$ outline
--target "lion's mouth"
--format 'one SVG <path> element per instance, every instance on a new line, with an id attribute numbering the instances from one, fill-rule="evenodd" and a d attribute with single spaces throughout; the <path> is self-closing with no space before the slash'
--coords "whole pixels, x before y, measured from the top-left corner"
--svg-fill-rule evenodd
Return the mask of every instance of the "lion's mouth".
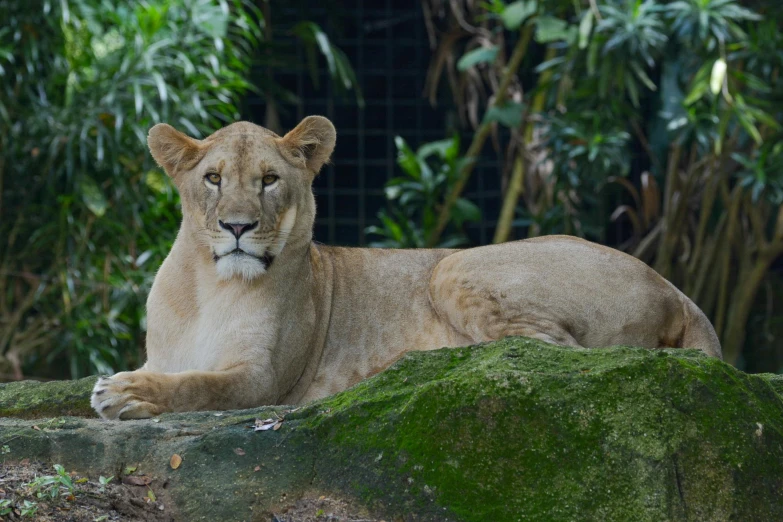
<path id="1" fill-rule="evenodd" d="M 271 265 L 275 258 L 275 256 L 266 251 L 262 256 L 253 255 L 238 247 L 233 250 L 223 255 L 219 255 L 213 251 L 213 260 L 217 263 L 222 258 L 232 256 L 245 256 L 259 261 L 264 267 L 264 269 L 268 269 Z"/>

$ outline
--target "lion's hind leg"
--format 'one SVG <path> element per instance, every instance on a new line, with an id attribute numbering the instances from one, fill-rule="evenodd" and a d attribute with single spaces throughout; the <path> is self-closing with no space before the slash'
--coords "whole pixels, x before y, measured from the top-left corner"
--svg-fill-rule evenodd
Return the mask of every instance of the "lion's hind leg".
<path id="1" fill-rule="evenodd" d="M 502 306 L 495 298 L 484 298 L 475 295 L 468 299 L 458 300 L 454 302 L 446 301 L 438 303 L 439 313 L 444 316 L 459 333 L 469 338 L 473 342 L 484 342 L 496 340 L 512 336 L 522 336 L 561 346 L 582 347 L 570 332 L 553 320 L 537 317 L 535 313 L 520 313 Z"/>
<path id="2" fill-rule="evenodd" d="M 510 336 L 524 336 L 559 345 L 578 347 L 582 346 L 563 323 L 558 320 L 556 312 L 531 301 L 517 288 L 506 289 L 502 277 L 494 278 L 466 270 L 459 266 L 463 256 L 459 253 L 444 258 L 435 269 L 430 284 L 430 298 L 436 313 L 458 333 L 472 342 L 483 342 L 501 339 Z"/>

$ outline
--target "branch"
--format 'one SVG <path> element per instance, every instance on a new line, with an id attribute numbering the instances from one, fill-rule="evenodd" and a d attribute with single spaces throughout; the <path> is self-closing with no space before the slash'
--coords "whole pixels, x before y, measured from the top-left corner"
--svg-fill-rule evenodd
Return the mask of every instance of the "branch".
<path id="1" fill-rule="evenodd" d="M 487 137 L 492 127 L 492 122 L 484 121 L 477 131 L 466 154 L 466 160 L 460 172 L 459 177 L 444 203 L 439 214 L 437 224 L 427 240 L 427 247 L 434 247 L 438 242 L 450 219 L 452 209 L 465 187 L 471 175 Z M 491 107 L 496 107 L 502 105 L 506 98 L 508 88 L 526 53 L 529 42 L 532 36 L 531 26 L 527 26 L 517 42 L 507 67 L 501 80 L 499 88 Z"/>
<path id="2" fill-rule="evenodd" d="M 525 121 L 520 148 L 509 185 L 502 206 L 498 224 L 494 236 L 493 243 L 501 243 L 508 240 L 511 232 L 516 207 L 524 189 L 524 181 L 526 168 L 525 161 L 525 154 L 533 136 L 533 123 L 529 118 Z M 540 88 L 533 101 L 531 114 L 535 115 L 543 111 L 546 98 L 546 90 Z M 550 81 L 553 73 L 553 69 L 547 69 L 541 75 L 539 82 L 540 87 L 545 87 Z M 548 47 L 543 61 L 553 60 L 557 53 L 557 49 L 553 47 Z"/>

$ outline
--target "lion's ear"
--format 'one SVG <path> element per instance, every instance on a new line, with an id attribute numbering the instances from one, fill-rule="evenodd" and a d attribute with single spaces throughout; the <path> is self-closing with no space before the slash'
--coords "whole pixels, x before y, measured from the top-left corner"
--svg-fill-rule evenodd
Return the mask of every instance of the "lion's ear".
<path id="1" fill-rule="evenodd" d="M 147 141 L 152 155 L 156 162 L 170 175 L 173 179 L 179 171 L 192 169 L 203 156 L 204 150 L 200 142 L 178 131 L 168 124 L 160 123 L 150 129 Z"/>
<path id="2" fill-rule="evenodd" d="M 320 116 L 309 116 L 302 120 L 299 125 L 280 139 L 280 143 L 284 150 L 295 162 L 300 163 L 316 175 L 323 165 L 328 161 L 336 143 L 336 131 L 333 125 L 327 118 Z"/>

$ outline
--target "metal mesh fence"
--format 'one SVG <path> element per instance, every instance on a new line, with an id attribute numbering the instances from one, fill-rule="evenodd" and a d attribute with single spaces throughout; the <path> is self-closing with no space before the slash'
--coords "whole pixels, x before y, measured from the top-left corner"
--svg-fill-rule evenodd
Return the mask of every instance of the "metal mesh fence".
<path id="1" fill-rule="evenodd" d="M 317 114 L 327 116 L 336 125 L 338 137 L 331 164 L 324 168 L 314 184 L 318 213 L 314 232 L 316 240 L 329 244 L 364 245 L 373 240 L 363 232 L 368 225 L 377 224 L 377 212 L 386 205 L 383 189 L 386 182 L 398 174 L 394 136 L 402 136 L 414 149 L 423 143 L 441 139 L 453 134 L 456 114 L 447 96 L 434 108 L 422 95 L 431 53 L 421 6 L 417 0 L 353 1 L 320 8 L 289 6 L 280 2 L 274 4 L 274 29 L 284 40 L 288 28 L 302 19 L 312 20 L 324 27 L 335 44 L 346 53 L 355 70 L 365 98 L 365 108 L 359 108 L 351 93 L 337 95 L 324 67 L 319 72 L 319 89 L 313 84 L 303 48 L 297 48 L 297 63 L 274 79 L 299 97 L 301 103 L 281 107 L 280 121 L 283 129 L 293 128 L 304 116 Z M 491 241 L 500 205 L 501 166 L 494 151 L 485 150 L 465 194 L 482 209 L 483 221 L 467 226 L 466 231 L 473 245 L 485 244 Z M 264 99 L 251 97 L 248 101 L 250 118 L 263 124 L 265 111 Z M 466 149 L 473 133 L 462 132 L 462 151 Z"/>

